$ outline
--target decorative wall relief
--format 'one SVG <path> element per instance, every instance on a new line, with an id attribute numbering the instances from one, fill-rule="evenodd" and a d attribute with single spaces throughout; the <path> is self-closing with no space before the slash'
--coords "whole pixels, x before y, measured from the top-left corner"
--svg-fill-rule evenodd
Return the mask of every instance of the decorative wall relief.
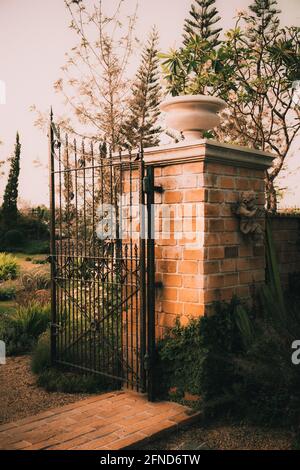
<path id="1" fill-rule="evenodd" d="M 264 210 L 260 209 L 257 205 L 257 197 L 254 191 L 246 191 L 241 194 L 239 202 L 233 207 L 233 211 L 240 219 L 240 230 L 243 234 L 252 238 L 256 245 L 262 245 L 264 241 L 264 230 L 263 228 L 257 219 L 264 215 Z"/>

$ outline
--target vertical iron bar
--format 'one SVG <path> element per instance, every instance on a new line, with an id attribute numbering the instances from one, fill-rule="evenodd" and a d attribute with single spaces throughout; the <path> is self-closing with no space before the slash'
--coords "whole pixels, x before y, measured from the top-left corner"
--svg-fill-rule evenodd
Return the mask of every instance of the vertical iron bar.
<path id="1" fill-rule="evenodd" d="M 52 107 L 51 109 L 50 115 L 49 136 L 49 183 L 50 205 L 50 212 L 51 216 L 50 221 L 50 249 L 51 271 L 51 361 L 53 365 L 56 360 L 56 340 L 57 328 L 56 321 L 57 323 L 56 312 L 56 268 L 55 223 L 55 186 L 54 163 L 54 146 L 53 123 L 53 118 Z"/>
<path id="2" fill-rule="evenodd" d="M 63 296 L 64 298 L 63 289 L 63 252 L 62 248 L 63 244 L 62 236 L 63 232 L 63 218 L 62 195 L 62 173 L 61 150 L 60 129 L 58 126 L 57 131 L 58 159 L 59 163 L 58 167 L 59 173 L 59 232 L 60 230 L 58 246 L 59 260 L 59 277 L 58 302 L 58 327 L 59 325 L 58 334 L 58 357 L 61 361 L 62 357 L 61 356 L 63 348 L 63 337 L 64 333 L 63 314 Z"/>
<path id="3" fill-rule="evenodd" d="M 76 268 L 75 272 L 76 278 L 76 286 L 75 290 L 76 294 L 76 350 L 76 361 L 79 362 L 79 345 L 78 341 L 79 331 L 78 332 L 79 324 L 79 318 L 80 310 L 78 306 L 79 304 L 79 274 L 78 270 L 79 266 L 79 250 L 78 246 L 79 234 L 78 217 L 79 219 L 78 208 L 78 172 L 77 149 L 77 144 L 75 138 L 73 143 L 74 149 L 74 153 L 75 175 L 75 230 L 76 231 L 75 238 L 75 254 L 74 265 Z"/>
<path id="4" fill-rule="evenodd" d="M 83 322 L 82 329 L 83 329 L 82 333 L 87 331 L 87 312 L 86 297 L 87 291 L 86 287 L 87 285 L 88 279 L 86 279 L 87 274 L 88 266 L 89 261 L 87 257 L 87 214 L 86 212 L 87 208 L 87 204 L 86 197 L 87 199 L 86 180 L 86 164 L 85 143 L 83 138 L 81 145 L 81 150 L 82 154 L 81 158 L 83 169 L 83 206 L 84 228 L 84 248 L 83 259 L 84 273 L 85 279 L 82 280 L 83 284 L 83 301 L 84 309 Z M 83 336 L 83 341 L 82 348 L 84 356 L 84 366 L 87 367 L 87 340 L 85 336 Z"/>

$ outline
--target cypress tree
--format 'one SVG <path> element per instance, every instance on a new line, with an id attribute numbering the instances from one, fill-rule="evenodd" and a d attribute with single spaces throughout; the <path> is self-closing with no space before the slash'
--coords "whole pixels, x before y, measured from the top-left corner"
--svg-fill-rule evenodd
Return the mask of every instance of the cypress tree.
<path id="1" fill-rule="evenodd" d="M 17 131 L 16 137 L 16 141 L 14 153 L 10 160 L 10 169 L 7 183 L 4 194 L 2 208 L 2 216 L 4 221 L 7 226 L 12 226 L 16 222 L 18 215 L 17 201 L 18 197 L 18 185 L 20 169 L 20 162 L 21 146 L 19 137 L 19 133 Z"/>
<path id="2" fill-rule="evenodd" d="M 157 31 L 154 27 L 150 34 L 147 42 L 142 52 L 141 63 L 138 69 L 132 88 L 132 96 L 129 101 L 129 110 L 128 117 L 123 128 L 123 133 L 127 143 L 132 147 L 138 146 L 142 139 L 143 147 L 156 146 L 159 142 L 159 135 L 161 128 L 157 125 L 157 121 L 160 114 L 159 107 L 161 99 L 161 94 L 159 80 L 158 39 L 159 39 Z"/>
<path id="3" fill-rule="evenodd" d="M 196 4 L 191 4 L 190 16 L 192 17 L 186 19 L 184 25 L 184 30 L 185 32 L 183 36 L 185 45 L 189 44 L 191 37 L 195 35 L 199 37 L 200 41 L 206 43 L 213 48 L 217 47 L 220 43 L 219 36 L 222 29 L 214 26 L 220 21 L 216 7 L 214 5 L 216 0 L 195 0 Z"/>

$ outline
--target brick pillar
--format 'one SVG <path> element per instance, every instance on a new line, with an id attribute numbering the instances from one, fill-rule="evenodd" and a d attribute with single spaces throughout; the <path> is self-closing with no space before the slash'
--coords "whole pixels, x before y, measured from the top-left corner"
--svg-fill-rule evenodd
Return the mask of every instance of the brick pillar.
<path id="1" fill-rule="evenodd" d="M 145 164 L 155 166 L 155 184 L 162 186 L 164 192 L 156 195 L 156 231 L 156 272 L 157 280 L 162 282 L 163 287 L 158 290 L 156 301 L 157 322 L 157 335 L 161 336 L 167 327 L 173 326 L 178 315 L 184 325 L 192 317 L 202 315 L 208 312 L 213 301 L 222 300 L 230 300 L 234 294 L 245 300 L 250 298 L 251 284 L 265 282 L 265 254 L 263 246 L 255 246 L 254 242 L 240 232 L 238 219 L 232 212 L 232 205 L 238 201 L 242 191 L 254 190 L 256 194 L 259 206 L 264 208 L 264 174 L 266 169 L 271 166 L 273 158 L 270 154 L 241 147 L 222 144 L 204 140 L 195 142 L 155 148 L 145 149 Z M 264 217 L 260 222 L 264 226 Z"/>

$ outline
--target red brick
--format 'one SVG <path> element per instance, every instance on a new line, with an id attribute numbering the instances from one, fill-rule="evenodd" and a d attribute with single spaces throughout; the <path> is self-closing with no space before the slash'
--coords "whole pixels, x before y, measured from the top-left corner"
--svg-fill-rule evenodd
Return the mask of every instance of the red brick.
<path id="1" fill-rule="evenodd" d="M 182 313 L 183 311 L 183 304 L 178 302 L 168 301 L 163 301 L 162 304 L 162 308 L 164 313 L 175 315 L 178 315 Z M 165 322 L 164 325 L 165 327 Z"/>
<path id="2" fill-rule="evenodd" d="M 203 268 L 201 265 L 200 271 L 204 274 L 219 273 L 219 261 L 205 261 L 203 264 Z"/>
<path id="3" fill-rule="evenodd" d="M 232 177 L 226 176 L 224 176 L 220 178 L 220 188 L 227 189 L 234 189 L 235 187 L 235 179 Z"/>
<path id="4" fill-rule="evenodd" d="M 188 288 L 179 290 L 179 301 L 184 302 L 190 302 L 194 303 L 198 302 L 199 298 L 199 290 L 195 289 L 186 289 Z"/>
<path id="5" fill-rule="evenodd" d="M 179 273 L 188 274 L 197 274 L 198 270 L 198 262 L 196 261 L 183 261 L 178 263 L 178 271 Z"/>
<path id="6" fill-rule="evenodd" d="M 223 287 L 224 283 L 224 276 L 220 274 L 214 274 L 216 275 L 211 275 L 207 276 L 205 285 L 207 289 L 208 288 L 219 288 Z"/>
<path id="7" fill-rule="evenodd" d="M 184 201 L 187 202 L 203 202 L 205 201 L 207 196 L 206 194 L 206 190 L 202 188 L 200 188 L 198 189 L 188 190 L 184 191 Z"/>
<path id="8" fill-rule="evenodd" d="M 163 300 L 173 301 L 177 301 L 177 297 L 178 289 L 176 288 L 163 288 L 162 292 L 161 296 L 162 295 Z"/>
<path id="9" fill-rule="evenodd" d="M 178 260 L 176 259 L 181 259 L 182 255 L 182 248 L 180 247 L 169 247 L 167 248 L 162 248 L 162 256 L 163 260 L 164 258 Z"/>
<path id="10" fill-rule="evenodd" d="M 178 175 L 182 174 L 182 166 L 180 165 L 168 165 L 162 169 L 162 172 L 163 176 L 169 176 Z"/>
<path id="11" fill-rule="evenodd" d="M 232 274 L 228 274 L 224 275 L 224 285 L 225 287 L 230 286 L 237 286 L 239 282 L 239 277 L 238 273 L 234 273 Z"/>
<path id="12" fill-rule="evenodd" d="M 215 173 L 219 175 L 236 175 L 237 173 L 237 168 L 231 165 L 224 165 L 217 163 L 208 163 L 207 166 L 207 171 L 211 173 Z"/>
<path id="13" fill-rule="evenodd" d="M 209 231 L 212 232 L 218 232 L 222 231 L 223 232 L 225 227 L 224 224 L 224 220 L 220 219 L 210 219 L 209 222 Z"/>
<path id="14" fill-rule="evenodd" d="M 209 260 L 216 259 L 220 259 L 224 258 L 224 247 L 210 247 L 208 253 L 208 258 Z"/>
<path id="15" fill-rule="evenodd" d="M 239 280 L 240 284 L 250 284 L 254 281 L 253 276 L 253 271 L 243 271 L 239 273 Z"/>
<path id="16" fill-rule="evenodd" d="M 201 174 L 204 170 L 204 166 L 203 162 L 192 162 L 190 163 L 185 163 L 183 166 L 183 172 L 186 173 Z"/>
<path id="17" fill-rule="evenodd" d="M 230 245 L 237 244 L 239 241 L 239 237 L 238 233 L 232 232 L 223 232 L 225 233 L 221 233 L 220 236 L 219 240 L 220 244 L 226 245 Z"/>
<path id="18" fill-rule="evenodd" d="M 221 212 L 221 205 L 217 204 L 211 204 L 207 203 L 204 207 L 204 215 L 208 217 L 219 217 Z"/>
<path id="19" fill-rule="evenodd" d="M 168 287 L 181 287 L 182 283 L 182 276 L 178 274 L 164 274 L 163 277 L 163 284 Z"/>
<path id="20" fill-rule="evenodd" d="M 202 277 L 198 275 L 182 275 L 183 285 L 183 287 L 196 288 L 200 288 L 202 285 L 203 281 L 203 277 Z"/>
<path id="21" fill-rule="evenodd" d="M 251 187 L 251 183 L 249 183 L 249 179 L 245 178 L 237 178 L 235 182 L 237 191 L 238 190 L 247 190 Z"/>
<path id="22" fill-rule="evenodd" d="M 220 261 L 220 272 L 229 272 L 236 271 L 237 267 L 237 260 L 235 259 L 225 259 Z"/>
<path id="23" fill-rule="evenodd" d="M 204 256 L 204 254 L 203 250 L 197 249 L 186 249 L 184 250 L 183 251 L 183 259 L 186 260 L 202 260 Z"/>
<path id="24" fill-rule="evenodd" d="M 185 189 L 186 188 L 197 188 L 197 175 L 184 175 L 182 176 L 177 178 L 177 187 Z"/>
<path id="25" fill-rule="evenodd" d="M 167 204 L 180 203 L 182 200 L 182 192 L 180 191 L 166 191 L 164 194 L 164 202 Z"/>
<path id="26" fill-rule="evenodd" d="M 219 239 L 220 235 L 217 233 L 206 233 L 204 239 L 204 245 L 207 246 L 219 245 Z"/>
<path id="27" fill-rule="evenodd" d="M 218 190 L 210 189 L 208 192 L 208 202 L 213 203 L 223 203 L 225 200 L 225 195 L 223 190 Z"/>
<path id="28" fill-rule="evenodd" d="M 161 260 L 163 261 L 158 261 L 157 266 L 157 268 L 158 272 L 167 273 L 176 273 L 177 269 L 177 261 L 169 260 Z"/>
<path id="29" fill-rule="evenodd" d="M 219 188 L 219 181 L 220 177 L 218 175 L 210 174 L 205 174 L 204 177 L 204 183 L 205 187 L 208 187 Z"/>

